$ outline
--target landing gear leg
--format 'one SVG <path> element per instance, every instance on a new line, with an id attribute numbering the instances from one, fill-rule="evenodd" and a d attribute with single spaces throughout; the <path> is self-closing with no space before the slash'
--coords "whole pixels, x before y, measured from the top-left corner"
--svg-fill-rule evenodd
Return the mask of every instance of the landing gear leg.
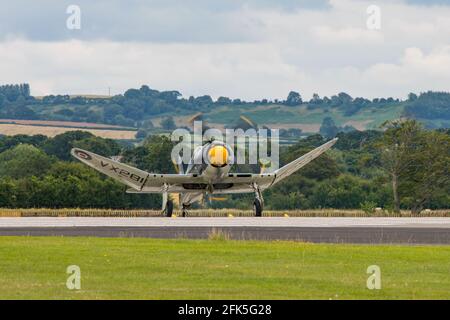
<path id="1" fill-rule="evenodd" d="M 262 215 L 262 206 L 261 202 L 257 199 L 255 198 L 253 206 L 253 210 L 254 210 L 255 217 L 261 217 Z"/>
<path id="2" fill-rule="evenodd" d="M 165 205 L 165 207 L 163 211 L 163 213 L 164 213 L 166 217 L 172 217 L 173 211 L 173 201 L 169 200 L 168 200 Z"/>
<path id="3" fill-rule="evenodd" d="M 182 204 L 182 217 L 186 217 L 188 213 L 187 209 L 188 207 L 188 205 L 186 205 Z"/>
<path id="4" fill-rule="evenodd" d="M 255 184 L 254 182 L 253 187 L 255 191 L 255 199 L 253 205 L 254 213 L 255 217 L 260 217 L 262 216 L 263 208 L 263 199 L 261 191 L 256 183 Z"/>
<path id="5" fill-rule="evenodd" d="M 172 217 L 173 211 L 173 201 L 170 200 L 169 195 L 167 191 L 167 186 L 165 185 L 164 187 L 165 191 L 162 195 L 163 197 L 162 201 L 163 205 L 162 210 L 163 214 L 167 217 Z"/>

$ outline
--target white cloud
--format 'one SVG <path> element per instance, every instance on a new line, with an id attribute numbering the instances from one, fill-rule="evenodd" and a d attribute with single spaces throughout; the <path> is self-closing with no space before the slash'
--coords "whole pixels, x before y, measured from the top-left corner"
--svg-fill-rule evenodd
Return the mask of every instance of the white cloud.
<path id="1" fill-rule="evenodd" d="M 318 26 L 313 28 L 313 32 L 316 37 L 320 42 L 328 44 L 344 44 L 373 45 L 379 45 L 383 43 L 384 38 L 382 33 L 377 31 L 371 30 L 366 29 L 368 28 L 356 28 L 352 27 L 342 28 L 333 28 L 329 26 Z"/>
<path id="2" fill-rule="evenodd" d="M 398 64 L 377 64 L 369 68 L 364 72 L 363 77 L 366 83 L 374 82 L 383 79 L 385 84 L 391 88 L 390 91 L 395 91 L 402 90 L 404 94 L 407 88 L 412 89 L 409 91 L 424 91 L 428 90 L 449 91 L 450 75 L 450 46 L 438 47 L 427 55 L 420 48 L 407 48 Z"/>
<path id="3" fill-rule="evenodd" d="M 214 96 L 227 95 L 238 97 L 254 97 L 263 96 L 269 92 L 284 96 L 291 85 L 302 79 L 303 75 L 292 66 L 283 62 L 277 49 L 270 45 L 250 44 L 168 44 L 104 42 L 84 42 L 75 40 L 62 42 L 33 42 L 21 40 L 0 43 L 0 68 L 8 77 L 8 82 L 31 82 L 33 94 L 38 95 L 50 93 L 105 93 L 110 85 L 116 93 L 128 88 L 148 84 L 157 89 L 179 89 L 186 95 L 210 94 Z M 11 54 L 19 51 L 19 55 Z"/>
<path id="4" fill-rule="evenodd" d="M 117 38 L 105 36 L 104 40 L 91 41 L 70 39 L 38 41 L 10 37 L 0 43 L 0 83 L 29 82 L 35 95 L 54 93 L 106 93 L 109 86 L 115 94 L 128 88 L 147 84 L 159 90 L 180 90 L 185 96 L 192 95 L 209 94 L 215 97 L 222 95 L 247 99 L 284 98 L 290 90 L 298 90 L 307 98 L 316 92 L 323 96 L 345 91 L 352 95 L 369 97 L 384 96 L 405 97 L 409 91 L 450 90 L 450 6 L 423 6 L 409 5 L 401 1 L 377 1 L 382 13 L 381 31 L 366 30 L 367 8 L 373 1 L 335 0 L 329 2 L 329 8 L 322 10 L 294 6 L 291 10 L 267 6 L 257 7 L 253 4 L 236 7 L 213 15 L 224 19 L 210 25 L 201 25 L 206 30 L 191 39 L 189 34 L 199 26 L 187 31 L 182 28 L 191 18 L 177 25 L 179 29 L 170 28 L 167 35 L 161 30 L 160 39 L 169 41 L 122 41 L 126 33 Z M 188 41 L 200 37 L 203 41 Z"/>

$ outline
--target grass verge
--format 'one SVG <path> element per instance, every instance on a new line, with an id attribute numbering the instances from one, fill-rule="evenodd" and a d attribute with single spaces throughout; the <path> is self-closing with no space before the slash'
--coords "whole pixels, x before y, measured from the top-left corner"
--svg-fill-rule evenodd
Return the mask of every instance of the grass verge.
<path id="1" fill-rule="evenodd" d="M 218 237 L 210 237 L 218 240 L 166 240 L 122 238 L 0 237 L 0 299 L 7 299 L 450 299 L 450 246 L 383 246 L 312 244 L 289 242 L 228 241 Z M 81 290 L 71 291 L 66 288 L 66 268 L 70 265 L 78 265 L 81 269 Z M 378 290 L 367 290 L 366 282 L 369 276 L 366 272 L 369 265 L 378 265 L 381 269 L 382 288 Z"/>

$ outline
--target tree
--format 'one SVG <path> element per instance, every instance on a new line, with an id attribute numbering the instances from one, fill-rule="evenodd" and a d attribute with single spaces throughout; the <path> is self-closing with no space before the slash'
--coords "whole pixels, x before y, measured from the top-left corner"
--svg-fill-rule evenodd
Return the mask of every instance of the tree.
<path id="1" fill-rule="evenodd" d="M 217 104 L 224 105 L 228 105 L 232 104 L 232 100 L 231 99 L 227 97 L 222 97 L 222 96 L 217 99 Z"/>
<path id="2" fill-rule="evenodd" d="M 22 104 L 20 104 L 13 107 L 12 110 L 13 111 L 11 115 L 13 118 L 20 119 L 36 119 L 37 117 L 35 112 L 26 106 Z M 24 99 L 23 98 L 21 95 L 18 99 L 17 97 L 17 100 L 18 102 L 20 98 Z"/>
<path id="3" fill-rule="evenodd" d="M 137 89 L 128 89 L 124 94 L 125 98 L 130 99 L 139 98 L 141 95 L 141 91 Z"/>
<path id="4" fill-rule="evenodd" d="M 0 153 L 7 150 L 12 148 L 19 144 L 25 144 L 32 145 L 36 147 L 41 148 L 41 147 L 48 139 L 46 136 L 42 135 L 37 135 L 31 136 L 25 135 L 21 134 L 23 135 L 7 136 L 1 137 L 0 142 Z"/>
<path id="5" fill-rule="evenodd" d="M 342 92 L 338 94 L 338 97 L 342 103 L 343 104 L 348 104 L 352 102 L 353 100 L 353 98 L 348 94 L 344 92 Z"/>
<path id="6" fill-rule="evenodd" d="M 321 126 L 319 130 L 320 134 L 324 137 L 328 138 L 332 138 L 336 136 L 338 134 L 339 130 L 334 121 L 331 117 L 325 117 L 322 122 Z"/>
<path id="7" fill-rule="evenodd" d="M 128 127 L 133 127 L 135 124 L 135 122 L 131 119 L 125 117 L 121 114 L 119 114 L 115 116 L 112 122 L 118 125 L 120 125 Z"/>
<path id="8" fill-rule="evenodd" d="M 103 116 L 106 122 L 111 123 L 115 122 L 114 121 L 114 117 L 122 113 L 123 112 L 123 108 L 119 105 L 114 103 L 110 104 L 106 104 L 103 109 Z"/>
<path id="9" fill-rule="evenodd" d="M 146 85 L 142 85 L 140 89 L 139 90 L 143 96 L 156 96 L 159 92 L 150 88 Z"/>
<path id="10" fill-rule="evenodd" d="M 161 122 L 161 127 L 166 130 L 174 130 L 176 127 L 176 125 L 173 119 L 173 117 L 165 117 Z"/>
<path id="11" fill-rule="evenodd" d="M 347 175 L 341 175 L 335 179 L 328 179 L 314 186 L 312 195 L 310 201 L 311 206 L 315 208 L 358 208 L 362 202 L 373 197 L 374 189 L 368 182 L 355 176 Z"/>
<path id="12" fill-rule="evenodd" d="M 381 153 L 381 161 L 383 169 L 387 172 L 391 179 L 393 198 L 394 211 L 399 213 L 401 200 L 399 193 L 399 184 L 400 180 L 406 177 L 408 172 L 415 163 L 420 152 L 421 127 L 416 121 L 412 120 L 406 121 L 398 121 L 386 122 L 383 127 L 387 128 L 379 145 Z"/>
<path id="13" fill-rule="evenodd" d="M 20 178 L 35 175 L 42 175 L 51 167 L 52 159 L 39 149 L 31 145 L 24 144 L 20 144 L 12 149 L 5 151 L 0 154 L 0 175 L 15 178 Z"/>
<path id="14" fill-rule="evenodd" d="M 71 131 L 58 135 L 53 138 L 46 141 L 43 145 L 43 149 L 47 154 L 55 156 L 61 160 L 73 160 L 70 154 L 70 150 L 74 147 L 74 143 L 75 141 L 93 137 L 91 133 L 84 131 L 76 130 L 78 131 Z"/>
<path id="15" fill-rule="evenodd" d="M 72 143 L 73 147 L 77 147 L 83 149 L 99 154 L 106 157 L 116 156 L 121 153 L 121 148 L 118 143 L 114 140 L 110 139 L 106 139 L 94 136 L 90 137 L 78 140 L 74 140 Z"/>
<path id="16" fill-rule="evenodd" d="M 423 131 L 416 142 L 419 146 L 415 155 L 410 155 L 414 160 L 413 164 L 405 169 L 405 180 L 401 186 L 401 190 L 408 199 L 409 205 L 413 214 L 419 214 L 423 209 L 425 204 L 430 201 L 439 190 L 450 190 L 450 136 L 441 132 L 436 131 L 432 132 L 427 131 Z"/>
<path id="17" fill-rule="evenodd" d="M 159 98 L 165 100 L 165 101 L 170 103 L 174 103 L 182 96 L 180 92 L 176 91 L 164 91 L 159 94 Z"/>
<path id="18" fill-rule="evenodd" d="M 147 137 L 148 133 L 146 130 L 140 129 L 136 134 L 136 139 L 145 139 Z"/>
<path id="19" fill-rule="evenodd" d="M 25 83 L 21 85 L 21 91 L 23 96 L 27 98 L 30 97 L 30 85 L 26 83 Z"/>
<path id="20" fill-rule="evenodd" d="M 408 96 L 408 101 L 411 102 L 417 100 L 418 96 L 417 95 L 413 93 L 409 93 Z"/>
<path id="21" fill-rule="evenodd" d="M 57 111 L 55 111 L 55 114 L 61 115 L 68 118 L 72 117 L 74 114 L 74 112 L 70 109 L 64 108 L 62 109 L 61 109 Z"/>
<path id="22" fill-rule="evenodd" d="M 202 96 L 197 97 L 194 99 L 194 103 L 201 107 L 204 106 L 209 106 L 213 104 L 213 102 L 212 98 L 208 95 L 204 95 Z"/>
<path id="23" fill-rule="evenodd" d="M 320 104 L 322 103 L 322 99 L 320 97 L 317 93 L 314 93 L 312 98 L 309 103 L 312 104 Z"/>
<path id="24" fill-rule="evenodd" d="M 285 105 L 290 106 L 297 106 L 301 104 L 302 104 L 302 100 L 301 96 L 298 92 L 292 91 L 290 92 L 289 92 L 288 96 L 285 102 Z"/>
<path id="25" fill-rule="evenodd" d="M 140 125 L 141 128 L 146 129 L 153 129 L 154 127 L 153 122 L 149 119 L 142 121 Z"/>
<path id="26" fill-rule="evenodd" d="M 0 207 L 16 207 L 17 204 L 16 199 L 17 187 L 15 182 L 16 181 L 11 178 L 7 177 L 4 177 L 4 178 L 0 180 Z"/>
<path id="27" fill-rule="evenodd" d="M 152 135 L 145 140 L 142 146 L 124 152 L 124 157 L 123 161 L 131 164 L 143 170 L 154 173 L 175 173 L 173 164 L 171 160 L 171 153 L 174 145 L 167 136 Z"/>
<path id="28" fill-rule="evenodd" d="M 450 120 L 450 93 L 444 92 L 430 92 L 423 93 L 416 99 L 412 101 L 408 101 L 404 109 L 404 115 L 410 118 L 421 119 L 441 119 Z"/>

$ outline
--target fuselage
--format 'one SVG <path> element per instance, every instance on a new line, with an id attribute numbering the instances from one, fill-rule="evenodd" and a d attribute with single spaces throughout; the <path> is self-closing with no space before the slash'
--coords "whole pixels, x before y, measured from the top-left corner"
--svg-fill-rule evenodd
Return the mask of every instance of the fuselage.
<path id="1" fill-rule="evenodd" d="M 194 174 L 201 175 L 207 184 L 206 190 L 198 193 L 185 193 L 181 194 L 181 203 L 187 206 L 196 201 L 200 201 L 206 192 L 213 193 L 215 184 L 220 183 L 223 178 L 227 176 L 229 172 L 234 159 L 233 151 L 229 145 L 219 141 L 212 141 L 198 147 L 194 150 L 193 155 L 185 171 L 186 174 Z"/>
<path id="2" fill-rule="evenodd" d="M 232 149 L 224 143 L 219 141 L 214 141 L 206 144 L 195 149 L 192 157 L 187 167 L 186 172 L 188 174 L 195 174 L 202 175 L 206 180 L 212 184 L 219 181 L 228 174 L 234 159 Z"/>

